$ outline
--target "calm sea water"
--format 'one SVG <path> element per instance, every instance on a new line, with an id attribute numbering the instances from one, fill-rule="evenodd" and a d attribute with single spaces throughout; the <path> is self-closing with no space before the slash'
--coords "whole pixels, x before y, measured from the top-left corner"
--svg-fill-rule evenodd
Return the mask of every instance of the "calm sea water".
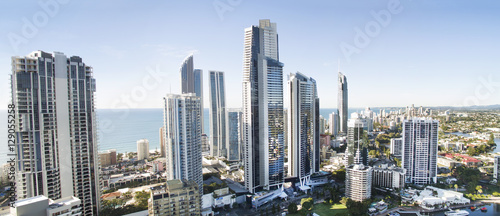
<path id="1" fill-rule="evenodd" d="M 148 139 L 150 143 L 150 150 L 159 149 L 159 129 L 163 124 L 163 109 L 139 109 L 121 110 L 101 109 L 97 111 L 99 123 L 98 132 L 100 150 L 115 149 L 119 152 L 134 152 L 137 150 L 136 145 L 136 141 L 142 139 Z M 7 134 L 7 117 L 6 110 L 0 110 L 0 139 L 3 143 L 0 147 L 0 164 L 7 160 L 7 145 L 6 140 Z M 204 129 L 206 134 L 209 134 L 209 109 L 204 109 Z M 336 109 L 321 109 L 320 114 L 328 121 L 329 114 L 336 111 Z M 351 108 L 348 113 L 363 111 L 365 108 Z M 380 113 L 380 109 L 375 108 L 371 110 L 376 113 Z M 496 139 L 497 143 L 500 143 L 500 139 Z M 495 152 L 500 151 L 498 147 Z"/>

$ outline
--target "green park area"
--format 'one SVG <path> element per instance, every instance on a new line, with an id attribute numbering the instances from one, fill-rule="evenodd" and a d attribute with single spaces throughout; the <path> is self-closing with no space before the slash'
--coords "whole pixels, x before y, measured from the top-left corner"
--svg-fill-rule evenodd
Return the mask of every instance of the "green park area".
<path id="1" fill-rule="evenodd" d="M 320 203 L 313 206 L 314 207 L 310 210 L 302 209 L 298 211 L 299 212 L 293 214 L 289 214 L 289 215 L 296 216 L 303 215 L 307 215 L 314 212 L 315 213 L 321 216 L 332 215 L 347 215 L 348 211 L 346 206 L 343 204 L 338 204 L 340 203 L 335 204 L 331 205 L 333 204 Z"/>

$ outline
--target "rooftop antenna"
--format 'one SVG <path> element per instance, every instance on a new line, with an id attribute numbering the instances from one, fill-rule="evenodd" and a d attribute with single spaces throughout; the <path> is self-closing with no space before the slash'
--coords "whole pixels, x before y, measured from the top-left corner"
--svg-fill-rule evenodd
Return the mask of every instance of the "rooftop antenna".
<path id="1" fill-rule="evenodd" d="M 338 72 L 340 72 L 340 59 L 338 59 Z"/>

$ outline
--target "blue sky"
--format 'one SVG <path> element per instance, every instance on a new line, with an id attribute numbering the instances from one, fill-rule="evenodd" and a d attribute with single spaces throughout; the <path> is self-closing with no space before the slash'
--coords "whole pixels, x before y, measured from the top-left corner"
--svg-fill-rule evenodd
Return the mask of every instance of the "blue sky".
<path id="1" fill-rule="evenodd" d="M 8 76 L 11 72 L 10 56 L 25 55 L 35 50 L 60 51 L 68 55 L 78 55 L 89 65 L 93 66 L 98 90 L 96 95 L 98 108 L 162 108 L 162 97 L 167 93 L 179 93 L 179 68 L 182 61 L 188 54 L 193 53 L 195 66 L 204 70 L 205 104 L 208 104 L 208 70 L 225 71 L 228 103 L 230 107 L 241 107 L 241 89 L 244 28 L 258 24 L 259 19 L 270 19 L 278 24 L 280 59 L 285 65 L 285 82 L 289 73 L 299 71 L 317 80 L 321 107 L 335 109 L 337 102 L 337 69 L 339 60 L 341 70 L 349 79 L 349 107 L 407 106 L 476 105 L 500 104 L 500 76 L 498 62 L 500 58 L 500 13 L 500 3 L 493 1 L 483 1 L 479 4 L 469 1 L 310 1 L 299 3 L 288 1 L 213 0 L 207 1 L 73 1 L 59 3 L 54 13 L 47 13 L 42 6 L 47 0 L 35 1 L 3 1 L 0 10 L 0 109 L 5 109 L 8 103 L 10 88 Z M 23 33 L 24 19 L 33 24 L 37 31 L 31 35 Z M 381 22 L 373 14 L 390 14 L 390 20 Z M 342 47 L 353 46 L 357 52 L 347 56 Z M 369 40 L 356 45 L 355 40 L 364 33 Z M 158 79 L 151 79 L 151 69 L 161 74 Z M 19 44 L 11 43 L 14 34 L 16 39 L 25 38 Z"/>

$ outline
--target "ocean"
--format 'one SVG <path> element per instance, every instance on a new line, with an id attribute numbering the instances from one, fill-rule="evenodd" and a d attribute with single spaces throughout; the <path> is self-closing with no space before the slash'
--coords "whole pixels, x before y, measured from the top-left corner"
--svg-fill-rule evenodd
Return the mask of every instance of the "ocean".
<path id="1" fill-rule="evenodd" d="M 163 126 L 163 109 L 131 109 L 127 110 L 99 109 L 97 113 L 99 127 L 98 128 L 99 150 L 116 149 L 119 153 L 132 152 L 136 152 L 136 141 L 142 139 L 149 139 L 150 150 L 160 149 L 159 140 L 159 128 Z M 8 150 L 6 141 L 7 139 L 7 115 L 6 110 L 0 110 L 0 135 L 0 140 L 4 140 L 3 145 L 0 145 L 0 159 L 0 163 L 4 163 L 8 160 L 7 156 Z M 209 109 L 204 109 L 204 132 L 209 135 Z M 320 113 L 327 121 L 331 112 L 336 112 L 336 109 L 327 108 L 320 110 Z M 351 108 L 348 113 L 363 111 L 365 108 Z M 374 108 L 373 112 L 379 113 L 380 109 Z M 500 146 L 500 139 L 496 139 L 497 142 Z M 500 151 L 498 147 L 495 152 Z"/>

